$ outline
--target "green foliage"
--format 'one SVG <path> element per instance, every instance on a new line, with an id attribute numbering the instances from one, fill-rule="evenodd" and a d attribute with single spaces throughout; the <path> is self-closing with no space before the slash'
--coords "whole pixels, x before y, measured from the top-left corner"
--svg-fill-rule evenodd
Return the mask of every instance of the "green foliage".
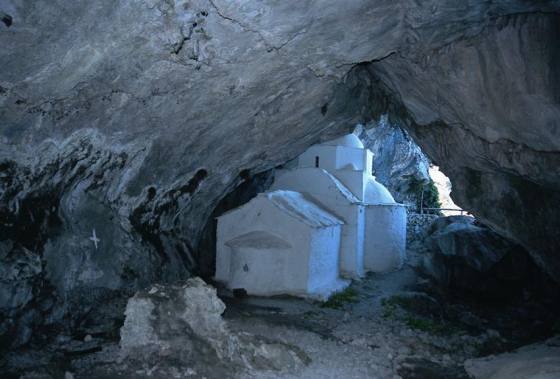
<path id="1" fill-rule="evenodd" d="M 414 309 L 414 300 L 413 298 L 409 298 L 398 295 L 392 295 L 387 301 L 393 304 L 398 305 L 404 309 L 408 311 L 413 311 Z"/>
<path id="2" fill-rule="evenodd" d="M 445 324 L 436 322 L 434 320 L 423 318 L 418 318 L 410 316 L 406 316 L 404 320 L 407 326 L 413 329 L 433 334 L 445 334 L 447 328 Z"/>
<path id="3" fill-rule="evenodd" d="M 356 290 L 349 287 L 344 290 L 340 292 L 334 294 L 325 302 L 320 307 L 326 308 L 339 309 L 343 308 L 345 304 L 350 303 L 354 303 L 358 302 L 358 294 Z"/>
<path id="4" fill-rule="evenodd" d="M 384 298 L 381 300 L 381 304 L 383 308 L 382 317 L 386 319 L 392 319 L 392 320 L 396 319 L 397 313 L 397 302 L 395 302 L 393 298 L 389 298 L 389 299 Z"/>
<path id="5" fill-rule="evenodd" d="M 439 200 L 439 193 L 437 188 L 432 178 L 427 184 L 423 181 L 413 178 L 410 185 L 410 192 L 415 194 L 416 199 L 416 203 L 418 210 L 421 208 L 421 202 L 423 208 L 441 208 L 441 204 Z"/>
<path id="6" fill-rule="evenodd" d="M 432 334 L 444 335 L 448 335 L 460 332 L 460 329 L 451 323 L 426 317 L 418 317 L 411 315 L 410 310 L 406 308 L 408 300 L 398 296 L 392 296 L 392 297 L 380 300 L 383 308 L 382 317 L 386 319 L 397 320 L 405 323 L 409 328 Z"/>
<path id="7" fill-rule="evenodd" d="M 320 313 L 316 311 L 307 311 L 303 313 L 303 318 L 308 319 L 315 317 Z"/>

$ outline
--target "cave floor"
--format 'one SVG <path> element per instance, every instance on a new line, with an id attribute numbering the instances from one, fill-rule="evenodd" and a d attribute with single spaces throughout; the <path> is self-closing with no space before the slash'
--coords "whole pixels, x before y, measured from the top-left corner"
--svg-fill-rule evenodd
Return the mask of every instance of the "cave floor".
<path id="1" fill-rule="evenodd" d="M 224 316 L 231 331 L 239 333 L 249 333 L 289 345 L 304 353 L 310 359 L 307 365 L 276 371 L 245 371 L 240 376 L 244 378 L 427 378 L 434 379 L 453 378 L 457 379 L 468 378 L 463 365 L 468 359 L 500 353 L 550 337 L 550 326 L 543 321 L 547 311 L 524 299 L 507 303 L 471 301 L 446 295 L 417 273 L 422 254 L 409 248 L 407 262 L 401 270 L 384 274 L 370 274 L 364 279 L 352 282 L 349 290 L 325 303 L 291 297 L 253 297 L 235 298 L 219 288 L 218 294 L 227 306 Z M 75 378 L 142 378 L 161 377 L 151 372 L 157 369 L 131 366 L 123 370 L 118 361 L 119 351 L 118 339 L 103 339 L 91 336 L 89 341 L 72 339 L 58 347 L 51 346 L 61 358 L 49 361 L 45 349 L 14 352 L 15 359 L 29 374 L 24 378 L 44 378 L 63 377 L 66 371 L 72 372 Z M 175 368 L 173 360 L 158 362 L 165 373 L 177 373 L 169 377 L 193 377 L 179 365 Z M 51 375 L 39 376 L 34 374 L 46 371 Z M 38 365 L 44 367 L 37 370 L 31 368 Z"/>
<path id="2" fill-rule="evenodd" d="M 232 330 L 253 333 L 299 347 L 311 358 L 310 364 L 295 372 L 248 373 L 245 377 L 275 378 L 469 378 L 463 367 L 465 360 L 490 354 L 503 352 L 530 341 L 530 335 L 519 337 L 510 331 L 518 326 L 509 319 L 494 318 L 494 312 L 500 312 L 500 305 L 496 305 L 496 309 L 460 302 L 453 304 L 441 304 L 431 296 L 429 282 L 418 275 L 416 268 L 421 258 L 413 251 L 409 251 L 409 260 L 401 270 L 384 274 L 370 274 L 362 280 L 353 282 L 347 295 L 337 302 L 323 303 L 289 297 L 260 298 L 256 297 L 247 297 L 240 299 L 222 295 L 227 308 L 224 316 Z"/>
<path id="3" fill-rule="evenodd" d="M 223 298 L 227 306 L 225 316 L 232 330 L 248 332 L 278 340 L 299 347 L 311 357 L 311 363 L 298 372 L 257 374 L 258 378 L 388 378 L 406 376 L 407 365 L 414 365 L 413 371 L 417 371 L 417 365 L 428 365 L 439 374 L 447 375 L 454 370 L 461 374 L 463 360 L 476 355 L 476 348 L 480 338 L 460 333 L 439 333 L 418 330 L 406 324 L 412 319 L 385 300 L 416 286 L 418 278 L 412 266 L 408 263 L 402 270 L 385 274 L 369 274 L 366 278 L 352 283 L 349 297 L 329 307 L 322 303 L 288 297 L 268 298 L 247 297 L 243 299 Z M 247 373 L 248 377 L 257 377 Z"/>

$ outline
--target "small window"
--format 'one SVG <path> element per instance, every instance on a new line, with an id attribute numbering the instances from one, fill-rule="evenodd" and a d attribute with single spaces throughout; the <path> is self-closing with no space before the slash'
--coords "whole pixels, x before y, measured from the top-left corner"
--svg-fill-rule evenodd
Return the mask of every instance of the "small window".
<path id="1" fill-rule="evenodd" d="M 319 156 L 316 156 L 315 159 L 315 167 L 318 168 L 319 166 Z"/>

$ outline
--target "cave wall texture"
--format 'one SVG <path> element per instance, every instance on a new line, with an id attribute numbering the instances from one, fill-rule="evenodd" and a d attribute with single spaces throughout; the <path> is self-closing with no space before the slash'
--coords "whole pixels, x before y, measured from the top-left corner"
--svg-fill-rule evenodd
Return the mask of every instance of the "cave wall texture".
<path id="1" fill-rule="evenodd" d="M 4 22 L 0 23 L 0 177 L 0 311 L 8 315 L 0 326 L 0 335 L 17 335 L 21 343 L 28 341 L 32 324 L 54 323 L 71 313 L 72 320 L 81 320 L 114 293 L 131 291 L 154 281 L 171 281 L 188 276 L 196 267 L 200 234 L 218 201 L 248 176 L 268 170 L 293 158 L 313 143 L 348 132 L 357 122 L 365 123 L 387 111 L 400 122 L 453 182 L 455 200 L 496 230 L 528 247 L 536 261 L 558 280 L 560 276 L 560 44 L 560 5 L 558 1 L 450 1 L 361 0 L 287 1 L 164 0 L 126 1 L 102 0 L 0 0 Z M 94 229 L 100 241 L 96 249 L 90 238 Z"/>
<path id="2" fill-rule="evenodd" d="M 419 201 L 418 187 L 430 183 L 429 160 L 412 138 L 398 123 L 394 124 L 389 122 L 387 115 L 382 115 L 379 119 L 357 127 L 355 132 L 363 142 L 365 147 L 373 152 L 373 173 L 377 181 L 383 184 L 391 193 L 397 202 L 416 206 Z"/>

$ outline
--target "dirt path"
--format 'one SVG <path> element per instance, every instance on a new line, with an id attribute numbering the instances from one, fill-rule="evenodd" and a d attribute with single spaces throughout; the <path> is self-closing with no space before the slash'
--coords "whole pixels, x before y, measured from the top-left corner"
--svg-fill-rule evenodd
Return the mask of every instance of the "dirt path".
<path id="1" fill-rule="evenodd" d="M 226 299 L 227 305 L 226 317 L 232 329 L 254 333 L 297 346 L 307 353 L 312 362 L 300 372 L 257 374 L 261 378 L 391 378 L 407 377 L 407 371 L 432 370 L 431 375 L 447 375 L 453 372 L 459 379 L 463 374 L 461 366 L 464 360 L 475 355 L 481 339 L 458 330 L 449 333 L 433 322 L 425 321 L 414 314 L 403 310 L 397 303 L 400 295 L 411 298 L 421 308 L 431 301 L 425 295 L 409 292 L 421 282 L 410 263 L 400 271 L 384 274 L 370 274 L 363 280 L 354 282 L 339 302 L 326 306 L 320 303 L 293 298 L 264 298 Z M 417 262 L 416 257 L 412 254 L 410 262 Z"/>
<path id="2" fill-rule="evenodd" d="M 228 367 L 230 361 L 211 355 L 169 357 L 171 349 L 164 349 L 147 361 L 120 360 L 119 340 L 106 341 L 90 337 L 88 341 L 68 338 L 50 346 L 51 351 L 29 350 L 15 360 L 25 366 L 30 362 L 26 378 L 59 378 L 70 372 L 77 378 L 222 378 L 224 369 L 233 377 L 266 379 L 289 378 L 467 379 L 464 364 L 466 360 L 503 352 L 550 337 L 547 309 L 523 299 L 515 303 L 483 303 L 443 293 L 416 273 L 422 255 L 410 249 L 407 264 L 400 271 L 384 274 L 371 274 L 362 280 L 353 282 L 349 289 L 324 303 L 289 297 L 264 298 L 252 297 L 237 299 L 220 294 L 227 306 L 224 315 L 234 340 L 244 333 L 252 334 L 260 355 L 250 355 L 274 359 L 275 365 L 254 361 L 241 367 Z M 174 347 L 184 347 L 187 353 L 209 346 L 206 339 L 194 339 L 187 333 L 178 339 L 163 333 L 161 342 L 172 342 Z M 170 322 L 187 322 L 180 306 L 166 318 L 161 319 L 147 329 L 164 327 Z M 293 370 L 277 366 L 294 361 L 281 354 L 297 354 L 298 362 Z M 205 361 L 208 357 L 221 367 L 221 371 Z M 259 371 L 260 367 L 273 367 L 281 371 Z M 301 356 L 310 358 L 306 365 L 301 365 Z"/>

